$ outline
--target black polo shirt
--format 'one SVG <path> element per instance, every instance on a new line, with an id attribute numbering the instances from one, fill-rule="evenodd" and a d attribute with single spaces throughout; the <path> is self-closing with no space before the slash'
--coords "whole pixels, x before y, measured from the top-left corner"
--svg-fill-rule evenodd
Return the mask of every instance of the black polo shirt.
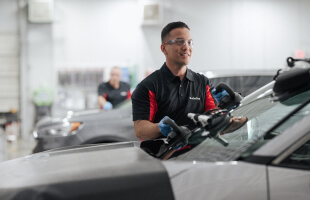
<path id="1" fill-rule="evenodd" d="M 130 91 L 130 87 L 129 84 L 126 83 L 121 81 L 118 89 L 116 89 L 109 84 L 109 82 L 101 83 L 98 88 L 98 96 L 102 96 L 108 101 L 112 103 L 113 107 L 127 99 L 130 99 L 131 95 Z"/>
<path id="2" fill-rule="evenodd" d="M 157 124 L 164 116 L 168 116 L 172 119 L 179 125 L 187 125 L 191 129 L 195 127 L 193 122 L 187 116 L 188 113 L 202 113 L 205 111 L 215 108 L 214 98 L 211 95 L 209 82 L 208 78 L 203 75 L 196 73 L 189 69 L 187 69 L 186 75 L 181 83 L 179 77 L 173 75 L 165 63 L 160 70 L 157 70 L 142 81 L 136 88 L 132 95 L 133 121 L 140 120 L 148 120 Z"/>

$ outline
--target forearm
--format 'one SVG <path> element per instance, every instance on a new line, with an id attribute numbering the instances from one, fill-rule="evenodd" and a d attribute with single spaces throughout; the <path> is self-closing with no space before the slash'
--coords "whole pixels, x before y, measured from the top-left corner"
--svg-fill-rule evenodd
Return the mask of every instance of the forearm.
<path id="1" fill-rule="evenodd" d="M 108 101 L 102 96 L 98 96 L 98 102 L 100 106 L 102 106 Z"/>
<path id="2" fill-rule="evenodd" d="M 158 124 L 159 123 L 153 123 L 149 121 L 145 120 L 136 120 L 138 121 L 134 121 L 134 126 L 136 137 L 140 139 L 146 140 L 151 139 L 155 139 L 161 136 L 162 136 L 162 132 L 161 134 Z"/>

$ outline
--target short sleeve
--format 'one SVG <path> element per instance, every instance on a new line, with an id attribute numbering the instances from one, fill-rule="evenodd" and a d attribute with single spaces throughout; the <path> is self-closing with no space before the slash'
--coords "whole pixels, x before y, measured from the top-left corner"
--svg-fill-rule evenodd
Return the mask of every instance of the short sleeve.
<path id="1" fill-rule="evenodd" d="M 107 92 L 106 89 L 105 85 L 103 84 L 105 83 L 101 83 L 98 88 L 98 96 L 103 96 L 105 92 L 106 93 Z"/>
<path id="2" fill-rule="evenodd" d="M 128 83 L 124 83 L 126 84 L 126 90 L 127 94 L 126 99 L 131 99 L 131 95 L 130 86 Z"/>
<path id="3" fill-rule="evenodd" d="M 204 76 L 206 95 L 204 107 L 204 111 L 207 111 L 215 108 L 216 107 L 214 98 L 213 97 L 211 94 L 210 88 L 211 90 L 210 82 L 208 78 Z"/>
<path id="4" fill-rule="evenodd" d="M 150 105 L 149 90 L 147 87 L 140 83 L 134 91 L 131 97 L 132 101 L 132 105 L 133 121 L 140 120 L 149 120 L 150 116 Z"/>

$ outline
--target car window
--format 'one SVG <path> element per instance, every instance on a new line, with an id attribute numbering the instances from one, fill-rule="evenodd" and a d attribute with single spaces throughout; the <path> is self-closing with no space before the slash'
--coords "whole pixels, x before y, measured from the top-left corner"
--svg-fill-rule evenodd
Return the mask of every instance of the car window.
<path id="1" fill-rule="evenodd" d="M 280 165 L 288 167 L 310 169 L 310 140 L 308 141 L 295 151 L 293 153 L 280 163 Z"/>
<path id="2" fill-rule="evenodd" d="M 170 159 L 183 160 L 221 161 L 233 161 L 241 156 L 245 157 L 251 154 L 256 149 L 267 142 L 274 137 L 280 134 L 294 123 L 310 113 L 310 105 L 305 107 L 297 113 L 292 116 L 284 123 L 272 132 L 273 136 L 267 139 L 264 137 L 267 131 L 283 118 L 304 102 L 310 97 L 310 90 L 290 98 L 282 102 L 272 102 L 270 98 L 266 97 L 243 106 L 232 112 L 233 116 L 245 116 L 249 120 L 240 128 L 233 132 L 222 135 L 222 137 L 229 142 L 228 146 L 221 145 L 218 141 L 202 136 L 203 134 L 199 132 L 193 135 L 189 139 L 189 148 L 176 152 L 174 156 Z"/>

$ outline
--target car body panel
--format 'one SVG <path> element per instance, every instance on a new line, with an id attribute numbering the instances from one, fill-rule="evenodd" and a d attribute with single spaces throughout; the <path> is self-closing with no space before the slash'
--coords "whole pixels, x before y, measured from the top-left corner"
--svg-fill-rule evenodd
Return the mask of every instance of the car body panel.
<path id="1" fill-rule="evenodd" d="M 191 199 L 200 200 L 209 199 L 207 200 L 228 199 L 232 200 L 245 199 L 257 200 L 262 199 L 267 199 L 266 174 L 266 167 L 263 165 L 255 165 L 250 163 L 240 162 L 224 162 L 208 163 L 200 162 L 184 163 L 180 161 L 168 161 L 163 162 L 169 174 L 176 199 L 181 200 L 186 200 Z"/>
<path id="2" fill-rule="evenodd" d="M 154 159 L 141 150 L 133 143 L 120 143 L 113 145 L 100 145 L 88 147 L 70 149 L 40 153 L 21 158 L 8 161 L 0 164 L 0 176 L 2 181 L 0 183 L 0 199 L 42 199 L 100 199 L 119 199 L 153 199 L 173 199 L 173 195 L 167 173 L 164 167 L 159 160 Z"/>
<path id="3" fill-rule="evenodd" d="M 268 168 L 269 183 L 270 191 L 270 200 L 296 199 L 301 200 L 309 200 L 310 198 L 310 171 L 308 170 L 302 170 L 270 166 Z"/>

